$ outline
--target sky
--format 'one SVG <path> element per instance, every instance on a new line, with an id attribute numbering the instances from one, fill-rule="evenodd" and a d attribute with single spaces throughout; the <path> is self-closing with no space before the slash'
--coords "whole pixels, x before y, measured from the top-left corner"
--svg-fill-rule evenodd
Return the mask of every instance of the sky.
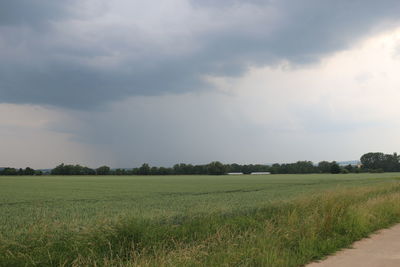
<path id="1" fill-rule="evenodd" d="M 86 165 L 92 167 L 104 165 L 127 168 L 139 166 L 143 163 L 160 166 L 170 166 L 176 163 L 202 164 L 217 160 L 226 163 L 262 163 L 334 160 L 358 160 L 362 154 L 372 151 L 391 153 L 400 150 L 400 105 L 400 2 L 396 0 L 295 0 L 170 0 L 152 1 L 124 0 L 15 0 L 0 2 L 0 166 L 50 168 L 62 163 Z"/>

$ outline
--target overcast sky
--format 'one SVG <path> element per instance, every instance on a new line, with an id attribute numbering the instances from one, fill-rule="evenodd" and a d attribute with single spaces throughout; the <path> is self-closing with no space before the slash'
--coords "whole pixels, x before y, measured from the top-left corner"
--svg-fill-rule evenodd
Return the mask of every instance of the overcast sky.
<path id="1" fill-rule="evenodd" d="M 199 164 L 217 160 L 227 163 L 258 163 L 291 162 L 299 160 L 355 160 L 368 151 L 400 152 L 400 15 L 400 2 L 396 0 L 218 0 L 173 0 L 151 1 L 121 0 L 14 0 L 0 2 L 0 166 L 50 168 L 62 162 L 97 167 L 104 164 L 114 167 L 135 167 L 145 163 L 167 166 L 180 162 Z"/>

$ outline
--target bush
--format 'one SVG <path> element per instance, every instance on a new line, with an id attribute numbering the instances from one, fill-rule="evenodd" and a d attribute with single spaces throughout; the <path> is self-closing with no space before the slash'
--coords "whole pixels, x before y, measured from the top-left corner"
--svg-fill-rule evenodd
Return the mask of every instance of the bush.
<path id="1" fill-rule="evenodd" d="M 344 168 L 344 169 L 341 170 L 341 173 L 344 174 L 348 174 L 349 172 L 349 170 Z"/>

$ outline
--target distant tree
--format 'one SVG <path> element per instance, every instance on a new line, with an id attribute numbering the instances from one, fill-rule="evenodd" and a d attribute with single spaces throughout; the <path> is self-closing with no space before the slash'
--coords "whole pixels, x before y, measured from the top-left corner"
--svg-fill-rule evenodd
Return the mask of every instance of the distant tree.
<path id="1" fill-rule="evenodd" d="M 350 172 L 354 172 L 354 170 L 355 168 L 350 164 L 347 165 L 343 168 L 346 169 L 350 174 Z"/>
<path id="2" fill-rule="evenodd" d="M 318 163 L 318 170 L 322 173 L 330 173 L 331 171 L 331 163 L 327 161 L 322 161 Z"/>
<path id="3" fill-rule="evenodd" d="M 15 168 L 11 168 L 7 167 L 8 168 L 4 168 L 2 172 L 2 175 L 17 175 L 17 170 Z"/>
<path id="4" fill-rule="evenodd" d="M 125 169 L 117 168 L 116 170 L 115 168 L 114 174 L 117 175 L 126 175 L 126 170 Z"/>
<path id="5" fill-rule="evenodd" d="M 134 175 L 139 175 L 139 168 L 134 168 L 131 170 L 131 174 Z"/>
<path id="6" fill-rule="evenodd" d="M 281 169 L 281 165 L 277 163 L 276 163 L 272 165 L 271 168 L 271 173 L 274 174 L 279 174 Z"/>
<path id="7" fill-rule="evenodd" d="M 316 168 L 311 161 L 299 161 L 290 165 L 292 165 L 292 171 L 289 173 L 304 173 L 302 174 L 308 173 L 312 173 L 316 172 Z"/>
<path id="8" fill-rule="evenodd" d="M 145 163 L 139 168 L 138 173 L 140 175 L 149 175 L 150 173 L 150 168 L 149 164 Z"/>
<path id="9" fill-rule="evenodd" d="M 160 167 L 158 171 L 159 173 L 159 175 L 167 175 L 172 174 L 173 170 L 170 168 Z"/>
<path id="10" fill-rule="evenodd" d="M 212 162 L 207 165 L 208 174 L 213 175 L 222 175 L 227 173 L 227 167 L 220 162 L 216 161 Z"/>
<path id="11" fill-rule="evenodd" d="M 378 169 L 383 167 L 385 161 L 385 157 L 384 153 L 378 152 L 369 152 L 371 153 L 367 153 L 361 156 L 360 160 L 364 168 L 369 169 Z"/>
<path id="12" fill-rule="evenodd" d="M 51 174 L 54 175 L 92 175 L 96 174 L 95 170 L 94 170 L 90 168 L 78 165 L 64 165 L 63 163 L 51 170 Z"/>
<path id="13" fill-rule="evenodd" d="M 191 174 L 196 174 L 195 171 L 196 173 L 194 166 L 190 164 L 181 163 L 179 164 L 175 164 L 173 167 L 174 174 L 180 175 Z"/>
<path id="14" fill-rule="evenodd" d="M 133 175 L 134 174 L 133 169 L 126 169 L 125 172 L 126 175 Z"/>
<path id="15" fill-rule="evenodd" d="M 386 154 L 379 152 L 372 152 L 364 154 L 360 159 L 363 167 L 363 168 L 371 171 L 372 170 L 376 170 L 381 169 L 384 171 L 392 172 L 395 171 L 400 171 L 400 159 L 397 153 L 390 154 Z"/>
<path id="16" fill-rule="evenodd" d="M 81 165 L 80 175 L 96 175 L 96 171 L 93 169 L 86 167 L 82 167 Z"/>
<path id="17" fill-rule="evenodd" d="M 34 175 L 35 174 L 35 170 L 29 167 L 26 167 L 24 171 L 24 175 Z"/>
<path id="18" fill-rule="evenodd" d="M 159 175 L 159 168 L 154 166 L 155 167 L 151 167 L 150 170 L 150 175 Z"/>
<path id="19" fill-rule="evenodd" d="M 385 158 L 382 168 L 383 166 L 384 171 L 392 172 L 400 170 L 400 166 L 399 157 L 396 152 L 392 154 L 385 154 Z"/>
<path id="20" fill-rule="evenodd" d="M 241 168 L 241 172 L 244 174 L 248 174 L 252 173 L 252 169 L 250 165 L 242 165 Z"/>
<path id="21" fill-rule="evenodd" d="M 341 173 L 341 169 L 339 165 L 334 161 L 331 163 L 331 167 L 330 172 L 333 174 L 337 174 Z"/>
<path id="22" fill-rule="evenodd" d="M 51 172 L 52 175 L 64 175 L 65 170 L 64 169 L 64 163 L 61 163 L 61 164 L 52 169 Z"/>
<path id="23" fill-rule="evenodd" d="M 109 175 L 110 173 L 110 167 L 106 166 L 102 166 L 96 169 L 96 174 L 99 175 Z"/>
<path id="24" fill-rule="evenodd" d="M 228 166 L 228 170 L 226 171 L 231 172 L 243 172 L 242 167 L 241 165 L 234 163 L 232 164 L 231 164 Z"/>
<path id="25" fill-rule="evenodd" d="M 201 175 L 205 175 L 208 174 L 207 165 L 196 165 L 194 166 L 193 167 L 193 174 Z"/>

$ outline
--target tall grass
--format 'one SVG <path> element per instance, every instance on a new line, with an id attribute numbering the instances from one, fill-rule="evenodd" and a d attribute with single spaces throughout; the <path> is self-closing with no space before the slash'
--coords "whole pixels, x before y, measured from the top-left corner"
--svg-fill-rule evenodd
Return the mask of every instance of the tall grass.
<path id="1" fill-rule="evenodd" d="M 186 217 L 182 216 L 165 219 L 124 218 L 112 223 L 104 221 L 83 229 L 69 229 L 61 224 L 57 227 L 41 225 L 19 234 L 14 240 L 0 238 L 0 266 L 7 266 L 298 266 L 323 257 L 341 248 L 347 247 L 354 241 L 362 238 L 379 229 L 388 227 L 400 221 L 400 186 L 397 182 L 385 185 L 372 186 L 326 191 L 314 196 L 306 196 L 285 202 L 281 202 L 258 208 L 222 214 L 218 213 Z"/>

